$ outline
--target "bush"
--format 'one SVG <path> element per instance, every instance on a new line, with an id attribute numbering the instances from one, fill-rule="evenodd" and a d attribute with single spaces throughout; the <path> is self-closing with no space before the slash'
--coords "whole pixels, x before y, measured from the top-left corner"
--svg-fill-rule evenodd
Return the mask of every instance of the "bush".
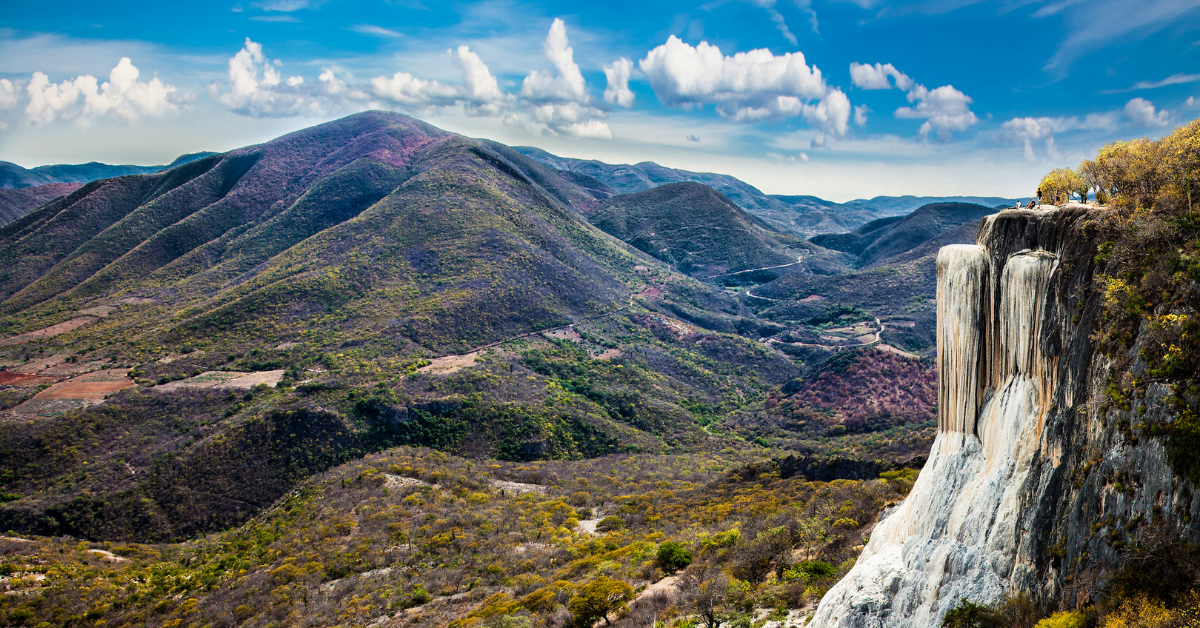
<path id="1" fill-rule="evenodd" d="M 608 516 L 597 523 L 596 530 L 603 532 L 608 532 L 622 529 L 625 527 L 625 523 L 623 519 L 617 516 Z"/>
<path id="2" fill-rule="evenodd" d="M 1082 613 L 1075 611 L 1062 611 L 1055 614 L 1048 618 L 1042 620 L 1036 624 L 1035 628 L 1085 628 L 1087 624 L 1087 617 Z"/>
<path id="3" fill-rule="evenodd" d="M 568 609 L 579 626 L 590 627 L 600 619 L 604 619 L 606 625 L 610 624 L 608 614 L 625 609 L 625 602 L 633 597 L 633 590 L 624 582 L 604 576 L 601 576 L 584 585 L 576 595 L 572 597 L 568 605 Z"/>
<path id="4" fill-rule="evenodd" d="M 689 566 L 693 559 L 692 553 L 684 546 L 680 542 L 668 541 L 659 545 L 657 556 L 657 562 L 665 572 L 672 573 L 685 568 Z"/>
<path id="5" fill-rule="evenodd" d="M 949 610 L 943 617 L 941 624 L 942 628 L 1000 628 L 1004 626 L 1003 617 L 992 607 L 971 602 L 963 598 L 958 606 Z"/>

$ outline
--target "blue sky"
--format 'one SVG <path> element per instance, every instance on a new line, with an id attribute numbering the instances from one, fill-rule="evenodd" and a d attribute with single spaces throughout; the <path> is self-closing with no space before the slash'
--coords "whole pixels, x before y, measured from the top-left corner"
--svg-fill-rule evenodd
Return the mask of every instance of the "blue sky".
<path id="1" fill-rule="evenodd" d="M 280 0 L 216 3 L 110 2 L 3 3 L 0 11 L 0 159 L 28 166 L 66 162 L 163 163 L 184 152 L 235 148 L 372 107 L 405 112 L 452 131 L 514 144 L 536 145 L 561 155 L 617 162 L 656 161 L 668 166 L 733 174 L 770 193 L 811 194 L 839 201 L 885 194 L 957 194 L 1028 195 L 1044 171 L 1080 162 L 1109 140 L 1163 135 L 1200 112 L 1200 0 L 835 0 L 716 0 L 708 3 L 615 1 L 603 3 Z"/>

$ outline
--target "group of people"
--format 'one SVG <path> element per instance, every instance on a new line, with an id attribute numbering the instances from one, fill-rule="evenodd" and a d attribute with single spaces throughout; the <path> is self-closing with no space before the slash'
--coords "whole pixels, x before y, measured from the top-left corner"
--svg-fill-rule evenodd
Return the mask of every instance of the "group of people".
<path id="1" fill-rule="evenodd" d="M 1036 196 L 1030 198 L 1027 204 L 1023 206 L 1018 200 L 1017 204 L 1015 209 L 1032 209 L 1040 206 L 1040 199 L 1042 195 L 1042 190 L 1038 188 Z"/>

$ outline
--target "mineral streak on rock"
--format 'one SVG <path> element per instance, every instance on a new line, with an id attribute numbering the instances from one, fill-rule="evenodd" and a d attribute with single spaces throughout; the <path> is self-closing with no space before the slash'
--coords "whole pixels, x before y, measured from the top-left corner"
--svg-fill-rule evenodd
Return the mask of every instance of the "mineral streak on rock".
<path id="1" fill-rule="evenodd" d="M 1032 246 L 998 256 L 982 236 L 979 245 L 944 246 L 937 257 L 938 309 L 939 430 L 930 457 L 908 499 L 876 528 L 852 571 L 825 595 L 811 625 L 819 627 L 924 627 L 939 625 L 941 616 L 964 598 L 977 602 L 994 602 L 1013 589 L 1014 578 L 1029 579 L 1033 568 L 1019 550 L 1022 520 L 1027 506 L 1030 475 L 1039 447 L 1054 382 L 1055 363 L 1044 355 L 1042 347 L 1052 279 L 1059 265 L 1058 256 L 1032 242 Z M 993 216 L 986 218 L 981 233 L 988 233 Z"/>

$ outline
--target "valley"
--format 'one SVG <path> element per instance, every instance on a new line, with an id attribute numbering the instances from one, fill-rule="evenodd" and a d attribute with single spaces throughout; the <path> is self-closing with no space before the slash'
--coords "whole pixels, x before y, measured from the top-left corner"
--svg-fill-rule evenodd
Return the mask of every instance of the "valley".
<path id="1" fill-rule="evenodd" d="M 93 180 L 38 201 L 0 229 L 0 568 L 0 624 L 67 626 L 435 626 L 499 628 L 672 625 L 746 626 L 865 625 L 881 614 L 856 592 L 875 586 L 879 557 L 901 551 L 885 536 L 913 521 L 913 536 L 934 529 L 914 507 L 966 481 L 946 470 L 951 453 L 983 469 L 970 443 L 992 444 L 991 434 L 945 424 L 961 399 L 987 398 L 1015 372 L 1048 397 L 1060 381 L 1090 381 L 1091 334 L 1100 309 L 1121 320 L 1103 339 L 1112 354 L 1139 365 L 1130 344 L 1139 320 L 1132 294 L 1144 286 L 1139 313 L 1170 284 L 1183 304 L 1190 296 L 1179 273 L 1191 273 L 1194 224 L 1179 218 L 1171 268 L 1108 271 L 1106 289 L 1092 287 L 1096 264 L 1133 264 L 1135 241 L 1122 239 L 1109 206 L 1064 204 L 1026 212 L 951 198 L 880 198 L 841 204 L 810 197 L 769 196 L 729 176 L 560 158 L 544 151 L 464 137 L 400 114 L 371 110 L 226 153 L 197 155 L 163 169 Z M 1037 489 L 1049 505 L 1068 485 L 1090 500 L 1107 480 L 1069 447 L 1087 400 L 1058 394 L 1054 406 L 1036 406 L 1062 427 L 1035 458 L 1048 469 Z M 1037 554 L 1004 581 L 1056 583 L 1027 588 L 1046 611 L 1063 601 L 1062 551 L 1086 574 L 1123 567 L 1114 554 L 1064 538 L 1055 529 L 1022 546 Z M 1041 263 L 1032 300 L 1057 316 L 1021 324 L 1011 288 L 947 285 L 947 254 L 967 247 L 1008 287 L 1005 263 Z M 1039 352 L 993 372 L 961 367 L 989 353 L 948 358 L 947 307 L 966 330 L 1002 347 L 1025 347 L 1025 337 L 977 329 L 1034 330 Z M 1143 373 L 1184 383 L 1191 367 L 1163 358 L 1101 394 L 1125 413 L 1152 394 Z M 908 595 L 926 585 L 924 566 L 888 559 Z M 1012 600 L 995 587 L 950 585 L 990 608 Z M 950 614 L 957 599 L 947 599 L 895 620 L 902 626 Z M 1181 310 L 1156 312 L 1151 333 L 1168 347 Z M 1056 342 L 1071 343 L 1054 381 L 1045 373 Z M 1111 434 L 1164 435 L 1125 417 Z M 1074 284 L 1051 284 L 1051 254 Z M 977 439 L 951 451 L 945 443 L 960 434 Z"/>

